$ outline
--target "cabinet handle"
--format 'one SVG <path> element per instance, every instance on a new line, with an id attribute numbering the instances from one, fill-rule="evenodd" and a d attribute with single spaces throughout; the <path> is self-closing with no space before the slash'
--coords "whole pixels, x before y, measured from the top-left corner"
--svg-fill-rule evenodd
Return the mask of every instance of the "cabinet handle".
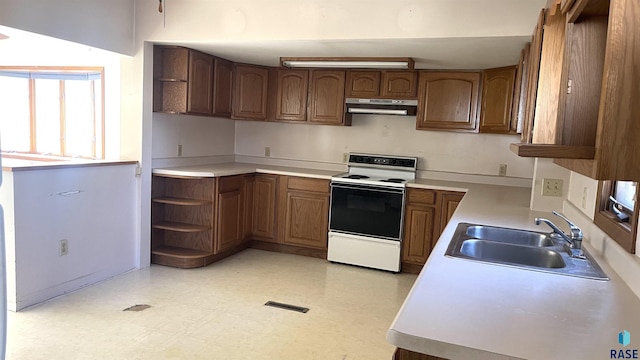
<path id="1" fill-rule="evenodd" d="M 67 191 L 51 194 L 51 196 L 68 196 L 78 194 L 84 191 L 80 190 L 74 190 L 72 191 Z"/>

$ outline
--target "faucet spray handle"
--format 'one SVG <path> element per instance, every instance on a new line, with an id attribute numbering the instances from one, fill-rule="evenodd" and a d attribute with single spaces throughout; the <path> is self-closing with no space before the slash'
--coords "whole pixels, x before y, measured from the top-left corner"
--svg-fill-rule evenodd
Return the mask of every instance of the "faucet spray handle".
<path id="1" fill-rule="evenodd" d="M 573 240 L 581 240 L 583 236 L 582 230 L 567 218 L 561 214 L 556 211 L 553 211 L 552 213 L 567 222 L 570 228 Z"/>

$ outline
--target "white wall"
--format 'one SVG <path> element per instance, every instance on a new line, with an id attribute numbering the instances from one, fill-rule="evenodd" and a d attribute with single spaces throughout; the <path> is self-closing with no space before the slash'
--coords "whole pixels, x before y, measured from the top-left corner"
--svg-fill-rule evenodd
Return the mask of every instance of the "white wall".
<path id="1" fill-rule="evenodd" d="M 570 182 L 571 172 L 553 163 L 553 159 L 537 158 L 535 160 L 530 207 L 532 210 L 543 211 L 561 211 L 564 202 L 568 197 L 570 186 Z M 543 184 L 544 178 L 551 179 L 559 179 L 563 181 L 563 187 L 562 196 L 557 197 L 553 196 L 542 196 Z"/>
<path id="2" fill-rule="evenodd" d="M 419 157 L 418 169 L 423 170 L 467 174 L 498 175 L 499 164 L 507 164 L 507 175 L 511 177 L 532 178 L 534 160 L 518 157 L 508 149 L 510 143 L 519 141 L 519 137 L 515 136 L 429 131 L 419 131 L 415 129 L 415 117 L 407 117 L 372 115 L 354 115 L 351 127 L 329 126 L 317 126 L 297 124 L 236 121 L 236 142 L 235 151 L 238 156 L 264 157 L 264 147 L 271 146 L 271 158 L 277 159 L 298 160 L 320 163 L 342 164 L 344 152 L 363 152 L 415 156 Z"/>
<path id="3" fill-rule="evenodd" d="M 273 1 L 251 0 L 191 0 L 167 1 L 165 15 L 157 12 L 158 0 L 137 0 L 136 5 L 136 22 L 137 35 L 148 41 L 163 41 L 248 40 L 252 41 L 267 40 L 370 39 L 517 36 L 530 36 L 540 10 L 545 4 L 545 0 L 455 0 L 304 0 L 285 0 Z"/>
<path id="4" fill-rule="evenodd" d="M 8 273 L 13 277 L 8 283 L 9 308 L 14 311 L 116 275 L 136 267 L 136 196 L 135 165 L 102 166 L 3 172 L 3 177 L 7 180 L 0 189 L 0 203 L 6 211 L 5 222 L 7 226 L 6 239 L 8 253 L 13 252 L 15 257 L 7 256 Z M 67 256 L 59 256 L 59 242 L 62 238 L 68 240 L 69 252 Z M 12 195 L 14 199 L 13 206 L 10 202 Z"/>
<path id="5" fill-rule="evenodd" d="M 85 0 L 81 1 L 69 0 L 58 0 L 54 1 L 46 0 L 0 0 L 0 25 L 6 26 L 83 44 L 132 56 L 134 48 L 134 1 L 128 0 Z"/>
<path id="6" fill-rule="evenodd" d="M 170 166 L 189 165 L 193 164 L 193 158 L 206 158 L 206 161 L 215 162 L 215 158 L 221 158 L 227 161 L 233 161 L 235 141 L 235 125 L 233 120 L 220 118 L 172 115 L 154 113 L 152 135 L 153 139 L 152 152 L 154 166 Z M 182 155 L 178 156 L 177 149 L 178 145 L 182 145 Z"/>

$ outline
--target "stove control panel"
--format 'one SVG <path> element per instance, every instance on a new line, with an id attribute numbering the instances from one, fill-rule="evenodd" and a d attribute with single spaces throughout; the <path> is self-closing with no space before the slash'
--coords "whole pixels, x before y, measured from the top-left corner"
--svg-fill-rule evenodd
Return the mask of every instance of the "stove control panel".
<path id="1" fill-rule="evenodd" d="M 360 154 L 350 154 L 349 159 L 349 165 L 359 166 L 374 165 L 382 166 L 387 167 L 396 167 L 405 168 L 416 169 L 417 165 L 417 158 L 411 157 L 393 157 L 380 155 Z"/>

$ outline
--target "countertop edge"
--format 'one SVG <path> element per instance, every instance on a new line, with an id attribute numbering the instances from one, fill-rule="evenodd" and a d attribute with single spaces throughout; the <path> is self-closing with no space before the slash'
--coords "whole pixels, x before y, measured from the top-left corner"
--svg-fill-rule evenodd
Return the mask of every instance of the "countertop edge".
<path id="1" fill-rule="evenodd" d="M 132 165 L 137 165 L 139 161 L 131 160 L 108 160 L 106 161 L 102 160 L 100 161 L 90 161 L 79 163 L 60 163 L 56 162 L 46 163 L 36 165 L 14 166 L 7 166 L 3 165 L 1 170 L 5 171 L 16 172 L 21 171 L 40 170 L 63 169 L 73 168 L 90 167 L 109 166 Z"/>

